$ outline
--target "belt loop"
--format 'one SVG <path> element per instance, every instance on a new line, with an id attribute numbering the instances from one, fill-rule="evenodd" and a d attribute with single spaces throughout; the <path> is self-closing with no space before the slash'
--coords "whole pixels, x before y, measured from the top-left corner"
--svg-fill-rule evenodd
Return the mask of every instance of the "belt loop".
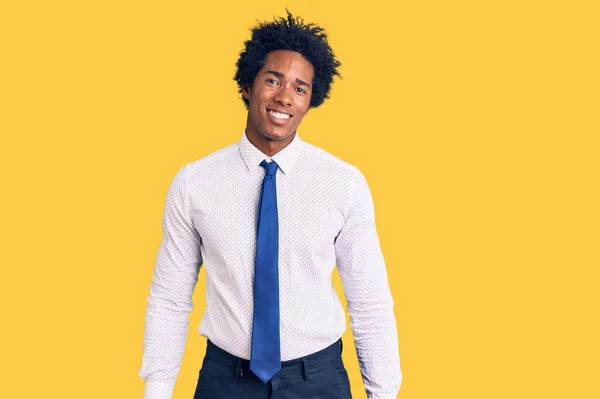
<path id="1" fill-rule="evenodd" d="M 238 357 L 236 367 L 234 373 L 234 379 L 237 380 L 238 380 L 243 377 L 243 371 L 241 366 L 242 362 L 242 359 Z"/>
<path id="2" fill-rule="evenodd" d="M 308 371 L 305 358 L 302 358 L 301 360 L 302 366 L 302 370 L 304 381 L 307 381 L 308 379 Z"/>

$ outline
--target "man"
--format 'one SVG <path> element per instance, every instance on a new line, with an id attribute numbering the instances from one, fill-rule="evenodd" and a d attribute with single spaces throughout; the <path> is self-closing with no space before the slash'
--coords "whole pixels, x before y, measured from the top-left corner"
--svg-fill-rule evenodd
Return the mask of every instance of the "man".
<path id="1" fill-rule="evenodd" d="M 204 263 L 207 281 L 206 310 L 198 331 L 209 340 L 194 399 L 241 398 L 351 398 L 350 385 L 341 357 L 345 314 L 331 282 L 331 271 L 337 263 L 347 300 L 363 380 L 369 398 L 395 399 L 402 382 L 393 301 L 374 223 L 373 201 L 364 176 L 357 168 L 300 139 L 297 129 L 309 109 L 319 106 L 327 96 L 340 64 L 335 58 L 322 28 L 293 17 L 288 11 L 288 17 L 257 25 L 238 60 L 235 78 L 248 111 L 246 129 L 240 141 L 182 167 L 168 189 L 163 220 L 163 238 L 158 252 L 147 308 L 143 362 L 139 374 L 145 381 L 145 399 L 170 399 L 185 346 L 191 300 L 200 267 Z"/>

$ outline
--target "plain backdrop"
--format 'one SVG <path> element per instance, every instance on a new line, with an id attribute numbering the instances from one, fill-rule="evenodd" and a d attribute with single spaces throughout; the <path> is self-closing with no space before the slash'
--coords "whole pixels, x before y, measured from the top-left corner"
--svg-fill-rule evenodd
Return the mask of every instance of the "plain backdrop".
<path id="1" fill-rule="evenodd" d="M 377 226 L 395 303 L 403 376 L 400 399 L 563 398 L 600 398 L 598 324 L 600 247 L 599 180 L 599 9 L 594 1 L 504 1 L 332 2 L 303 0 L 246 2 L 214 1 L 5 1 L 0 6 L 0 83 L 1 263 L 0 398 L 142 398 L 143 382 L 137 373 L 141 365 L 146 299 L 161 235 L 161 219 L 168 185 L 179 167 L 240 139 L 247 115 L 233 79 L 235 62 L 252 25 L 290 11 L 326 28 L 344 77 L 334 82 L 331 99 L 307 115 L 299 130 L 302 138 L 359 167 L 367 177 L 375 202 Z M 194 297 L 188 341 L 174 398 L 192 398 L 207 340 L 196 333 L 204 308 L 205 275 L 202 270 Z M 350 330 L 344 336 L 344 356 L 355 399 L 366 399 Z M 336 273 L 334 282 L 342 299 L 342 288 Z"/>

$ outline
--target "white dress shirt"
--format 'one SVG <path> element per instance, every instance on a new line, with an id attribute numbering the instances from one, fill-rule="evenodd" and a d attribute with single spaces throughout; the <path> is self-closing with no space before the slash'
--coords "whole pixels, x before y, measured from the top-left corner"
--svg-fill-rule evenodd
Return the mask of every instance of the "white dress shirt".
<path id="1" fill-rule="evenodd" d="M 393 302 L 376 230 L 372 197 L 363 174 L 355 167 L 304 141 L 297 134 L 292 142 L 271 158 L 279 164 L 276 178 L 279 230 L 280 327 L 282 361 L 298 358 L 321 350 L 337 341 L 345 333 L 346 323 L 344 311 L 332 284 L 331 273 L 336 263 L 343 283 L 360 367 L 368 398 L 396 399 L 402 379 Z M 258 201 L 265 172 L 259 163 L 268 157 L 250 143 L 244 133 L 240 141 L 182 167 L 171 182 L 166 199 L 163 220 L 163 237 L 158 251 L 146 312 L 143 361 L 139 374 L 145 381 L 145 399 L 170 399 L 178 375 L 186 341 L 193 293 L 201 264 L 206 268 L 206 308 L 198 332 L 234 356 L 250 359 L 253 313 L 253 285 Z"/>

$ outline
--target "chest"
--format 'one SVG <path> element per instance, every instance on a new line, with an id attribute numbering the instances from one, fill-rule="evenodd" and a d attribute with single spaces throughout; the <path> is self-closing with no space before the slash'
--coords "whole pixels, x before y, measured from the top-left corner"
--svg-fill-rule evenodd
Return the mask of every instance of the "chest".
<path id="1" fill-rule="evenodd" d="M 348 210 L 350 199 L 348 190 L 332 181 L 311 178 L 310 176 L 289 176 L 277 174 L 277 204 L 279 227 L 279 241 L 282 248 L 288 247 L 303 248 L 310 251 L 319 251 L 333 245 L 335 238 L 343 226 Z M 219 252 L 228 251 L 253 250 L 256 240 L 258 204 L 263 176 L 258 175 L 236 180 L 221 179 L 210 183 L 204 194 L 199 193 L 190 204 L 193 225 L 201 237 L 204 245 Z"/>

